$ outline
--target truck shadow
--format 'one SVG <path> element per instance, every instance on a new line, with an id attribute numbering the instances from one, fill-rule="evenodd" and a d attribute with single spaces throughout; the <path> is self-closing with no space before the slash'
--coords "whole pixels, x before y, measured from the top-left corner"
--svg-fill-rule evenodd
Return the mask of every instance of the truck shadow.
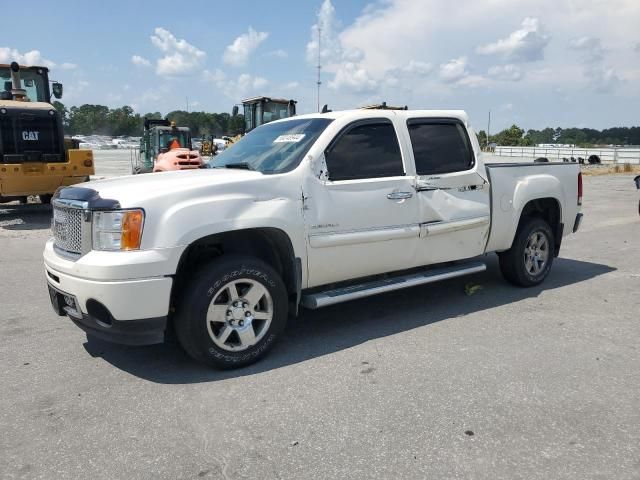
<path id="1" fill-rule="evenodd" d="M 15 204 L 0 204 L 0 229 L 15 231 L 34 230 L 42 230 L 49 229 L 51 225 L 52 210 L 50 205 L 46 205 L 36 203 L 23 205 Z"/>
<path id="2" fill-rule="evenodd" d="M 524 289 L 511 286 L 502 279 L 495 255 L 489 255 L 485 260 L 488 268 L 486 272 L 430 285 L 421 286 L 350 302 L 314 311 L 303 310 L 297 319 L 290 320 L 284 335 L 274 349 L 266 358 L 251 366 L 229 371 L 220 371 L 196 364 L 175 344 L 169 343 L 145 347 L 130 347 L 112 344 L 88 337 L 84 347 L 90 355 L 101 358 L 118 368 L 149 381 L 165 384 L 184 384 L 216 381 L 266 372 L 350 348 L 371 340 L 388 336 L 454 318 L 536 297 L 544 291 L 573 285 L 613 271 L 615 268 L 600 264 L 561 258 L 556 259 L 551 273 L 542 286 Z M 470 282 L 482 285 L 483 289 L 470 297 L 465 294 L 464 286 Z"/>

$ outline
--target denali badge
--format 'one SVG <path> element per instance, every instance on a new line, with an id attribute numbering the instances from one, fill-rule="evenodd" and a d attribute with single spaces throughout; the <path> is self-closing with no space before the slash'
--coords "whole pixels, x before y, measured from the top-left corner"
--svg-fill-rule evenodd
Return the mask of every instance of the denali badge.
<path id="1" fill-rule="evenodd" d="M 23 131 L 22 133 L 22 137 L 24 141 L 36 141 L 38 140 L 39 132 L 37 131 Z"/>

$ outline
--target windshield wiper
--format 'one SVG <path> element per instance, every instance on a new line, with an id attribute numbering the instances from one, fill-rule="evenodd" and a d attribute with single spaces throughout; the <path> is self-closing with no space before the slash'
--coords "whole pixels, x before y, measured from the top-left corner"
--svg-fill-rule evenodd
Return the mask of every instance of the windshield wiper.
<path id="1" fill-rule="evenodd" d="M 244 169 L 252 171 L 254 171 L 254 168 L 247 162 L 239 162 L 237 163 L 232 163 L 226 164 L 223 166 L 227 168 L 238 169 Z"/>

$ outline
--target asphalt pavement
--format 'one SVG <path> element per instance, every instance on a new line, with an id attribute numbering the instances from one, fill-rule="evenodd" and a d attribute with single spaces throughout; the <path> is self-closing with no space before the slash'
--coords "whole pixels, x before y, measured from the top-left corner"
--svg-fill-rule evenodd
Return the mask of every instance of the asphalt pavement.
<path id="1" fill-rule="evenodd" d="M 584 223 L 580 232 L 567 238 L 546 282 L 540 287 L 521 290 L 502 281 L 494 255 L 487 256 L 487 272 L 304 313 L 288 325 L 284 338 L 264 361 L 240 370 L 221 372 L 195 364 L 174 344 L 129 348 L 89 339 L 66 318 L 57 317 L 50 308 L 40 255 L 49 231 L 50 208 L 39 205 L 0 205 L 0 479 L 197 479 L 201 478 L 320 479 L 338 478 L 431 479 L 639 479 L 640 473 L 640 222 L 637 191 L 630 175 L 585 177 Z M 464 294 L 468 282 L 482 286 L 474 295 Z"/>

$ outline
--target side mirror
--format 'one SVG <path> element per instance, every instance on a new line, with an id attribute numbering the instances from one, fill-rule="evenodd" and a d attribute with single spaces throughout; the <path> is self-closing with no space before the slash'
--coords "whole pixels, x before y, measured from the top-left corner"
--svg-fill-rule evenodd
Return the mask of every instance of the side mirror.
<path id="1" fill-rule="evenodd" d="M 238 115 L 239 111 L 239 110 L 238 106 L 233 106 L 232 111 L 232 116 L 234 116 L 234 117 Z"/>
<path id="2" fill-rule="evenodd" d="M 52 92 L 55 98 L 58 99 L 62 98 L 63 94 L 63 86 L 62 84 L 58 82 L 54 82 L 52 85 Z"/>

